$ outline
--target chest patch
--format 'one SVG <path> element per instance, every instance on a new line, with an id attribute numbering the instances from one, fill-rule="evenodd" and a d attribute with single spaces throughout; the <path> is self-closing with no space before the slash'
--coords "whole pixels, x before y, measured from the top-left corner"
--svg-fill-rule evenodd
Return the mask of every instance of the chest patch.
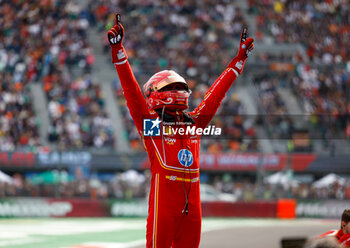
<path id="1" fill-rule="evenodd" d="M 193 156 L 191 152 L 192 151 L 190 151 L 186 149 L 181 149 L 178 154 L 178 159 L 182 166 L 183 165 L 184 167 L 188 167 L 192 165 L 193 163 Z"/>

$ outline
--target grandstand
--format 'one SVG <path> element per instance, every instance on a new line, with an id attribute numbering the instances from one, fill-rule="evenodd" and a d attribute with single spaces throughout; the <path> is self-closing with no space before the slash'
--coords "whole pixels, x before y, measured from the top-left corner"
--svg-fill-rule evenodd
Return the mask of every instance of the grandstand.
<path id="1" fill-rule="evenodd" d="M 2 1 L 0 5 L 0 105 L 0 169 L 11 176 L 11 182 L 0 182 L 0 201 L 20 197 L 37 197 L 61 199 L 100 200 L 136 200 L 135 215 L 145 214 L 136 206 L 144 206 L 150 183 L 149 163 L 143 145 L 128 111 L 119 80 L 111 60 L 106 32 L 114 23 L 114 12 L 120 12 L 126 30 L 125 45 L 132 68 L 141 86 L 156 72 L 165 69 L 172 69 L 183 75 L 192 90 L 190 109 L 195 108 L 213 83 L 236 53 L 242 26 L 248 26 L 250 35 L 255 38 L 255 50 L 247 62 L 244 73 L 237 79 L 211 123 L 223 129 L 223 137 L 202 139 L 201 182 L 211 184 L 220 192 L 234 194 L 241 202 L 273 201 L 282 197 L 300 200 L 328 201 L 325 208 L 349 204 L 350 194 L 350 53 L 348 44 L 350 36 L 350 1 L 279 1 L 275 0 L 203 1 L 136 1 L 93 0 L 87 1 Z M 314 182 L 330 172 L 337 173 L 341 178 L 321 187 L 314 187 Z M 272 183 L 268 179 L 274 172 L 282 172 L 288 179 Z M 317 214 L 305 212 L 296 217 L 319 217 L 324 214 L 321 210 Z M 65 210 L 66 205 L 60 205 L 56 210 Z M 43 216 L 65 216 L 59 214 Z"/>

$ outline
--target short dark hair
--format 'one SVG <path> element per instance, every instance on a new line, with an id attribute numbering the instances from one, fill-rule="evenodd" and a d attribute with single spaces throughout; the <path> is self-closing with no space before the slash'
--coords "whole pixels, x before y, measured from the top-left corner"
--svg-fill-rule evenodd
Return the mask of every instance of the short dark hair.
<path id="1" fill-rule="evenodd" d="M 345 209 L 342 215 L 341 220 L 341 221 L 345 221 L 343 222 L 348 223 L 350 220 L 350 208 L 346 209 Z"/>

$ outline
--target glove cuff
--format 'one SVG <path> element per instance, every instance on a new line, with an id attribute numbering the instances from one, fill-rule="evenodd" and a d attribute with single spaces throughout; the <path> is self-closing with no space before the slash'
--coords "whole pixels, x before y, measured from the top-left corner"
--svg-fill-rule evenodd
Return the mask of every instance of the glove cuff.
<path id="1" fill-rule="evenodd" d="M 121 45 L 111 45 L 111 51 L 112 59 L 112 63 L 116 65 L 120 65 L 126 63 L 127 61 L 127 55 L 123 46 Z"/>
<path id="2" fill-rule="evenodd" d="M 236 57 L 229 63 L 230 64 L 226 67 L 231 68 L 237 72 L 239 74 L 241 74 L 243 70 L 245 63 L 245 59 L 239 59 Z"/>

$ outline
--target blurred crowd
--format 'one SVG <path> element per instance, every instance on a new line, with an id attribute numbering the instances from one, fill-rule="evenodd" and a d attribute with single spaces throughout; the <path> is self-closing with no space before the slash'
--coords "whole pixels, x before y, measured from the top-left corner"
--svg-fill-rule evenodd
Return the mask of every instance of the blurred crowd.
<path id="1" fill-rule="evenodd" d="M 143 198 L 147 197 L 150 189 L 151 174 L 149 170 L 142 171 L 128 170 L 123 172 L 118 172 L 114 174 L 103 175 L 93 174 L 86 176 L 80 175 L 76 173 L 73 177 L 66 176 L 62 176 L 57 180 L 48 182 L 38 181 L 37 177 L 27 176 L 26 178 L 16 173 L 13 177 L 13 183 L 6 183 L 0 182 L 0 197 L 10 196 L 51 197 L 67 198 L 76 197 L 99 199 L 113 198 L 122 199 Z M 218 174 L 207 174 L 207 180 L 201 180 L 201 183 L 210 184 L 217 192 L 217 194 L 226 193 L 234 195 L 237 200 L 242 201 L 252 201 L 261 199 L 270 200 L 284 198 L 307 199 L 350 199 L 350 180 L 348 179 L 341 183 L 335 182 L 328 185 L 320 186 L 315 186 L 315 180 L 308 182 L 297 182 L 292 180 L 291 183 L 272 183 L 265 179 L 260 184 L 256 182 L 250 177 L 245 177 L 237 178 L 236 175 L 228 173 Z M 68 174 L 62 170 L 60 173 Z"/>
<path id="2" fill-rule="evenodd" d="M 3 1 L 0 6 L 1 20 L 0 18 L 0 87 L 1 125 L 0 138 L 1 150 L 13 151 L 16 147 L 29 145 L 34 146 L 40 145 L 38 115 L 33 106 L 33 97 L 30 91 L 31 83 L 41 83 L 48 101 L 50 125 L 47 136 L 48 142 L 57 142 L 58 146 L 63 149 L 90 147 L 114 147 L 114 142 L 111 133 L 110 121 L 104 110 L 103 99 L 98 83 L 94 82 L 90 74 L 95 58 L 87 38 L 87 30 L 89 26 L 89 13 L 74 1 L 49 0 L 37 1 Z"/>
<path id="3" fill-rule="evenodd" d="M 246 152 L 248 151 L 253 152 L 259 150 L 256 132 L 254 124 L 255 124 L 255 120 L 248 115 L 244 107 L 238 94 L 236 93 L 231 93 L 226 96 L 210 124 L 223 128 L 222 129 L 223 136 L 206 138 L 202 138 L 201 143 L 202 149 L 212 153 L 218 153 L 224 151 Z"/>
<path id="4" fill-rule="evenodd" d="M 272 0 L 259 1 L 255 0 L 249 0 L 249 13 L 257 15 L 257 27 L 258 33 L 255 35 L 261 39 L 269 38 L 278 43 L 301 43 L 306 48 L 308 57 L 312 62 L 319 64 L 328 64 L 326 65 L 345 63 L 349 62 L 350 49 L 348 45 L 350 37 L 350 3 L 346 0 L 324 0 L 316 1 L 308 0 L 304 1 L 300 0 L 292 0 L 288 1 Z"/>
<path id="5" fill-rule="evenodd" d="M 293 121 L 288 114 L 285 102 L 278 90 L 281 87 L 285 87 L 288 79 L 288 75 L 284 73 L 262 73 L 254 76 L 253 81 L 254 86 L 258 93 L 258 103 L 260 115 L 261 121 L 265 121 L 265 123 L 271 131 L 273 138 L 290 139 L 292 134 L 293 126 Z"/>
<path id="6" fill-rule="evenodd" d="M 350 73 L 343 69 L 334 70 L 332 69 L 316 69 L 304 64 L 300 64 L 296 66 L 296 73 L 277 72 L 273 72 L 257 74 L 253 77 L 253 82 L 259 95 L 258 100 L 260 110 L 264 119 L 273 133 L 271 133 L 273 138 L 286 139 L 292 138 L 293 132 L 299 128 L 298 123 L 303 123 L 302 128 L 307 129 L 309 133 L 309 138 L 323 140 L 325 146 L 328 146 L 332 139 L 350 139 Z M 297 115 L 288 111 L 286 103 L 278 90 L 288 87 L 297 99 L 297 103 L 303 114 Z"/>
<path id="7" fill-rule="evenodd" d="M 279 62 L 295 63 L 295 71 L 291 71 L 287 79 L 282 73 L 274 75 L 274 79 L 269 81 L 269 85 L 275 84 L 277 88 L 288 84 L 297 99 L 298 103 L 305 115 L 309 115 L 306 128 L 309 128 L 311 137 L 323 140 L 325 146 L 329 146 L 332 139 L 350 139 L 350 62 L 348 42 L 350 38 L 350 21 L 349 17 L 350 7 L 350 2 L 345 0 L 302 1 L 298 0 L 285 1 L 271 0 L 262 1 L 250 0 L 248 13 L 256 15 L 257 27 L 256 39 L 263 41 L 274 43 L 302 44 L 305 50 L 306 60 L 298 53 L 286 61 L 282 53 Z M 285 105 L 281 100 L 279 93 L 269 93 L 270 102 L 281 112 L 285 112 Z M 258 58 L 263 62 L 266 58 L 271 59 L 276 57 L 264 53 Z M 266 81 L 258 78 L 255 83 L 262 86 Z M 272 107 L 266 107 L 266 111 L 270 111 Z M 289 127 L 294 125 L 289 119 Z M 279 124 L 287 127 L 284 121 Z"/>
<path id="8" fill-rule="evenodd" d="M 215 187 L 218 192 L 234 194 L 238 200 L 251 201 L 258 199 L 263 199 L 268 200 L 285 198 L 308 199 L 350 199 L 350 181 L 349 179 L 342 183 L 335 182 L 325 186 L 317 187 L 314 185 L 315 181 L 307 182 L 298 182 L 293 180 L 289 183 L 276 183 L 268 182 L 267 178 L 260 183 L 247 179 L 236 179 L 230 174 L 226 173 L 224 174 L 214 176 L 210 183 Z"/>
<path id="9" fill-rule="evenodd" d="M 57 144 L 57 147 L 62 150 L 73 148 L 96 147 L 96 148 L 107 147 L 114 148 L 114 139 L 111 121 L 104 109 L 105 103 L 101 90 L 101 85 L 94 81 L 88 76 L 76 78 L 73 82 L 69 80 L 66 81 L 58 75 L 54 74 L 59 78 L 49 79 L 45 79 L 45 91 L 47 95 L 49 116 L 51 120 L 48 137 L 50 142 Z"/>
<path id="10" fill-rule="evenodd" d="M 26 48 L 30 48 L 32 44 L 35 44 L 36 39 L 31 40 L 30 36 L 35 33 L 35 27 L 29 26 L 27 22 L 26 13 L 29 9 L 20 10 L 18 6 L 10 1 L 2 1 L 0 8 L 0 42 L 0 146 L 2 151 L 12 151 L 17 147 L 24 146 L 33 147 L 41 144 L 38 131 L 40 124 L 36 116 L 32 103 L 32 96 L 29 83 L 33 76 L 33 68 L 36 64 L 33 62 L 35 50 L 27 50 Z"/>
<path id="11" fill-rule="evenodd" d="M 40 123 L 32 105 L 32 95 L 29 87 L 23 79 L 14 80 L 13 74 L 8 71 L 8 66 L 2 71 L 0 71 L 0 146 L 2 151 L 12 151 L 17 147 L 27 147 L 32 148 L 41 144 L 38 130 L 40 126 Z M 1 49 L 0 51 L 0 58 L 1 56 Z"/>
<path id="12" fill-rule="evenodd" d="M 12 182 L 0 182 L 0 197 L 14 197 L 18 196 L 31 197 L 47 197 L 70 198 L 74 197 L 81 198 L 103 199 L 110 198 L 126 199 L 139 198 L 144 198 L 148 195 L 150 184 L 150 180 L 151 176 L 149 171 L 139 172 L 134 170 L 130 170 L 123 172 L 117 172 L 104 177 L 99 177 L 97 174 L 85 175 L 79 170 L 75 171 L 74 175 L 69 174 L 65 171 L 48 171 L 41 174 L 24 176 L 17 173 L 13 176 Z"/>
<path id="13" fill-rule="evenodd" d="M 343 69 L 316 69 L 306 65 L 299 65 L 296 71 L 296 75 L 290 80 L 290 84 L 294 93 L 298 98 L 306 114 L 310 115 L 309 122 L 313 130 L 318 129 L 321 131 L 321 136 L 323 140 L 327 141 L 333 138 L 350 139 L 350 72 Z"/>

